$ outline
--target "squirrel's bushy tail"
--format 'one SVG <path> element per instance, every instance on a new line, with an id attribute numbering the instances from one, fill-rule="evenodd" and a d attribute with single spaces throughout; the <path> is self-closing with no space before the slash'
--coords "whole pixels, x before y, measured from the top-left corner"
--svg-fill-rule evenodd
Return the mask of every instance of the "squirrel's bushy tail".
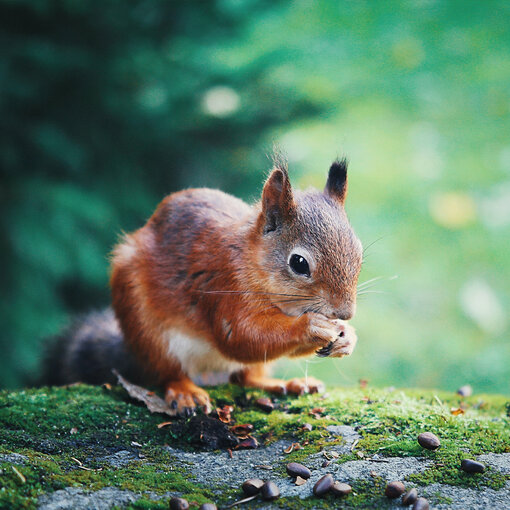
<path id="1" fill-rule="evenodd" d="M 50 345 L 46 354 L 43 367 L 43 373 L 39 384 L 48 385 L 59 385 L 80 382 L 92 384 L 99 384 L 116 381 L 111 369 L 116 369 L 129 380 L 138 381 L 142 378 L 142 371 L 126 348 L 119 326 L 111 308 L 98 312 L 93 312 L 75 319 L 61 334 L 56 337 Z"/>

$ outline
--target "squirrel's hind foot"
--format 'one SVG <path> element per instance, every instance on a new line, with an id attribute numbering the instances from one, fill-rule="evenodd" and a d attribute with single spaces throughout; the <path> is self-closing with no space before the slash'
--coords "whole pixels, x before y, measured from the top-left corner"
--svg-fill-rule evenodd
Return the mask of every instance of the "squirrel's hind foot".
<path id="1" fill-rule="evenodd" d="M 287 393 L 293 394 L 300 395 L 308 393 L 312 394 L 315 393 L 323 393 L 325 390 L 325 386 L 323 382 L 319 380 L 312 377 L 308 377 L 304 378 L 295 378 L 286 382 Z"/>
<path id="2" fill-rule="evenodd" d="M 235 373 L 231 377 L 231 382 L 242 386 L 262 389 L 269 392 L 284 395 L 288 394 L 299 395 L 307 393 L 322 393 L 325 389 L 324 383 L 312 377 L 302 378 L 295 378 L 288 381 L 267 377 L 265 365 L 254 365 L 240 372 Z"/>
<path id="3" fill-rule="evenodd" d="M 178 415 L 184 417 L 189 417 L 195 414 L 197 407 L 201 409 L 205 414 L 209 414 L 212 409 L 208 393 L 204 390 L 194 384 L 191 380 L 186 378 L 181 380 L 168 382 L 166 386 L 165 396 L 165 400 L 172 408 L 176 410 Z"/>

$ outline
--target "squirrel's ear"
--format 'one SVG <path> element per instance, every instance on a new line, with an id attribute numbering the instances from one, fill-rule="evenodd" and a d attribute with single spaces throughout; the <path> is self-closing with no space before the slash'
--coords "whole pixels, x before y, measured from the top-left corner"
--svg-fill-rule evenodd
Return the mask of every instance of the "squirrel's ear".
<path id="1" fill-rule="evenodd" d="M 331 165 L 325 189 L 325 193 L 338 200 L 343 204 L 345 200 L 347 192 L 347 168 L 348 164 L 346 159 L 344 158 L 338 161 L 338 159 Z"/>
<path id="2" fill-rule="evenodd" d="M 290 181 L 286 169 L 280 167 L 273 170 L 265 183 L 262 194 L 262 210 L 265 221 L 264 228 L 264 234 L 276 230 L 291 214 L 295 207 Z"/>

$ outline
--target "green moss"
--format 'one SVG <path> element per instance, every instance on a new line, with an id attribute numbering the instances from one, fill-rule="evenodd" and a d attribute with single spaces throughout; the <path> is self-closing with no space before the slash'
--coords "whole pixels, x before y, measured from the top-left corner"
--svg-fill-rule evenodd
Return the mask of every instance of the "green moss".
<path id="1" fill-rule="evenodd" d="M 192 448 L 187 437 L 180 435 L 172 425 L 160 429 L 156 426 L 167 418 L 149 413 L 145 408 L 130 401 L 123 390 L 78 385 L 69 387 L 32 389 L 16 392 L 0 392 L 0 453 L 16 452 L 26 456 L 28 461 L 15 467 L 25 479 L 24 483 L 8 462 L 0 462 L 0 508 L 34 508 L 40 494 L 72 486 L 94 491 L 107 486 L 112 486 L 142 494 L 149 491 L 160 495 L 179 494 L 200 504 L 210 500 L 222 505 L 239 497 L 238 488 L 226 487 L 218 497 L 209 488 L 196 483 L 185 467 L 177 467 L 175 460 L 162 446 L 166 444 L 187 449 Z M 354 452 L 342 456 L 337 462 L 357 459 L 359 453 L 366 458 L 377 453 L 383 456 L 418 456 L 430 459 L 432 463 L 423 473 L 408 476 L 407 481 L 420 486 L 438 482 L 465 487 L 500 489 L 510 477 L 488 468 L 484 474 L 470 475 L 459 470 L 460 459 L 490 452 L 499 453 L 510 452 L 510 422 L 507 398 L 499 396 L 483 396 L 461 399 L 458 395 L 411 390 L 390 392 L 376 389 L 336 389 L 327 396 L 280 397 L 276 401 L 276 410 L 268 414 L 256 407 L 255 401 L 263 392 L 226 385 L 209 390 L 215 406 L 234 405 L 233 419 L 238 423 L 252 423 L 259 442 L 267 444 L 283 438 L 299 443 L 304 447 L 287 455 L 272 472 L 284 475 L 286 462 L 305 462 L 310 455 L 342 443 L 343 438 L 332 438 L 325 428 L 331 424 L 354 425 L 361 437 Z M 388 508 L 389 502 L 383 495 L 385 482 L 377 478 L 353 483 L 354 493 L 341 500 L 311 498 L 307 500 L 288 498 L 279 500 L 277 504 L 286 508 L 326 507 L 341 504 L 345 508 Z M 120 450 L 142 452 L 143 458 L 118 468 L 112 467 L 104 458 Z M 441 447 L 435 451 L 423 450 L 416 441 L 418 433 L 430 430 L 441 439 Z M 168 495 L 154 502 L 146 495 L 130 507 L 139 509 L 168 507 Z M 449 410 L 462 404 L 466 413 L 454 417 Z M 312 431 L 302 430 L 303 423 L 312 423 Z M 132 446 L 133 441 L 143 446 Z"/>

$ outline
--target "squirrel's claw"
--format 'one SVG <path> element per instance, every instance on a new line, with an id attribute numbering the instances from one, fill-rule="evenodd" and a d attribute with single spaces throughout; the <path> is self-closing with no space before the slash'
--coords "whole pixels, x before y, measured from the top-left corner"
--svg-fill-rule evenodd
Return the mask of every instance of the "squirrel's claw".
<path id="1" fill-rule="evenodd" d="M 183 381 L 175 381 L 167 385 L 165 400 L 173 410 L 175 410 L 177 415 L 186 418 L 193 416 L 199 407 L 205 414 L 209 414 L 212 410 L 209 397 L 206 391 L 198 387 L 188 380 Z"/>
<path id="2" fill-rule="evenodd" d="M 319 357 L 328 357 L 332 352 L 335 341 L 331 341 L 325 346 L 321 348 L 316 351 L 316 355 Z"/>

